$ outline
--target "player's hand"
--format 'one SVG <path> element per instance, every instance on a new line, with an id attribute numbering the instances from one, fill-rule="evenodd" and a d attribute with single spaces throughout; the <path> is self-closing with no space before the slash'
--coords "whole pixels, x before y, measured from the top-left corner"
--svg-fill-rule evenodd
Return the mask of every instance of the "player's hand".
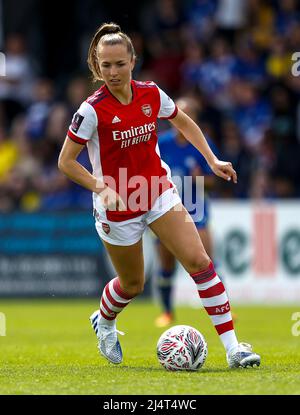
<path id="1" fill-rule="evenodd" d="M 231 180 L 235 183 L 237 183 L 237 174 L 235 170 L 233 169 L 232 164 L 231 162 L 228 162 L 217 160 L 210 165 L 210 167 L 215 174 L 220 177 L 227 181 L 231 181 Z"/>
<path id="2" fill-rule="evenodd" d="M 124 211 L 126 210 L 126 206 L 124 202 L 118 193 L 106 185 L 105 189 L 98 193 L 98 195 L 100 198 L 103 205 L 106 210 L 115 211 Z"/>

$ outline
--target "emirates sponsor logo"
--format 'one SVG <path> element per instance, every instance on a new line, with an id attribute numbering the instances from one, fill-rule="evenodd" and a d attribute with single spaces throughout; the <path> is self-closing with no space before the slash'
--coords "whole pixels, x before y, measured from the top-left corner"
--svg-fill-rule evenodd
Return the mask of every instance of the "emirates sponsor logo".
<path id="1" fill-rule="evenodd" d="M 130 129 L 121 131 L 122 130 L 113 130 L 112 132 L 114 142 L 115 141 L 138 137 L 142 135 L 144 135 L 150 133 L 155 130 L 156 126 L 154 121 L 151 123 L 145 124 L 141 126 L 133 127 L 133 125 Z"/>
<path id="2" fill-rule="evenodd" d="M 109 224 L 105 223 L 102 223 L 102 228 L 105 233 L 108 234 L 110 233 L 110 228 Z"/>
<path id="3" fill-rule="evenodd" d="M 115 141 L 120 141 L 120 146 L 122 149 L 142 142 L 146 142 L 151 139 L 152 133 L 156 128 L 155 122 L 145 124 L 141 126 L 133 127 L 133 125 L 130 129 L 121 131 L 122 130 L 116 130 L 112 131 L 113 139 Z"/>
<path id="4" fill-rule="evenodd" d="M 148 117 L 150 117 L 152 114 L 152 108 L 150 104 L 143 104 L 141 108 L 143 113 Z"/>

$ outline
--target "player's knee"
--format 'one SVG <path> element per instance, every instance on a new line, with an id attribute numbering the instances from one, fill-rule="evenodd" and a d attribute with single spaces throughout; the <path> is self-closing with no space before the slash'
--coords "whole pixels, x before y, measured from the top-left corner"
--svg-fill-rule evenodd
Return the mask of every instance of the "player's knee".
<path id="1" fill-rule="evenodd" d="M 208 268 L 211 261 L 211 260 L 208 255 L 201 255 L 197 254 L 199 255 L 192 256 L 189 261 L 188 266 L 188 272 L 191 274 L 206 270 Z"/>
<path id="2" fill-rule="evenodd" d="M 126 283 L 123 288 L 126 293 L 132 297 L 134 297 L 142 293 L 144 289 L 144 281 L 134 281 L 132 282 Z"/>

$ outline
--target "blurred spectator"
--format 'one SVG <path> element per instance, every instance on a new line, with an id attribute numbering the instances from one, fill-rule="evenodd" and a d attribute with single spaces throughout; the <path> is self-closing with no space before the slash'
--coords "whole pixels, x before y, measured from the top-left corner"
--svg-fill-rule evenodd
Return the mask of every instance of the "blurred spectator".
<path id="1" fill-rule="evenodd" d="M 300 197 L 300 144 L 297 138 L 297 132 L 295 128 L 296 123 L 297 109 L 292 95 L 290 91 L 282 86 L 279 85 L 272 88 L 271 97 L 274 116 L 273 116 L 271 128 L 273 147 L 275 155 L 275 159 L 271 171 L 273 179 L 274 190 L 276 197 L 282 198 L 291 197 Z"/>
<path id="2" fill-rule="evenodd" d="M 36 158 L 34 156 L 30 142 L 26 139 L 25 130 L 25 121 L 23 117 L 17 117 L 12 124 L 9 141 L 10 145 L 14 150 L 15 156 L 10 159 L 10 165 L 5 174 L 0 182 L 0 210 L 3 212 L 15 209 L 34 210 L 38 208 L 40 203 L 39 201 L 40 197 L 33 189 L 31 185 L 31 181 L 34 177 L 39 175 L 40 169 L 40 161 Z M 0 152 L 1 155 L 6 153 Z"/>
<path id="3" fill-rule="evenodd" d="M 173 36 L 178 37 L 178 32 L 183 22 L 183 17 L 180 8 L 180 1 L 176 0 L 157 0 L 154 2 L 148 2 L 143 8 L 140 14 L 140 18 L 141 26 L 143 32 L 148 38 L 159 35 L 163 40 L 169 38 L 169 41 Z"/>
<path id="4" fill-rule="evenodd" d="M 222 146 L 222 132 L 221 127 L 224 114 L 215 107 L 211 105 L 205 95 L 198 88 L 188 89 L 186 88 L 182 91 L 185 92 L 186 96 L 190 96 L 198 102 L 198 116 L 199 124 L 204 134 L 211 138 L 218 148 Z"/>
<path id="5" fill-rule="evenodd" d="M 182 80 L 182 88 L 197 87 L 200 76 L 202 66 L 204 62 L 205 55 L 204 50 L 201 44 L 195 41 L 189 42 L 185 45 L 184 50 L 184 58 L 183 62 L 181 66 Z"/>
<path id="6" fill-rule="evenodd" d="M 86 77 L 77 76 L 79 77 L 72 78 L 68 84 L 64 96 L 64 100 L 56 101 L 50 106 L 46 120 L 46 124 L 44 129 L 44 133 L 48 139 L 61 145 L 65 137 L 67 129 L 74 114 L 78 109 L 83 101 L 90 95 L 90 85 Z"/>
<path id="7" fill-rule="evenodd" d="M 129 35 L 131 39 L 137 56 L 134 69 L 133 72 L 133 78 L 136 79 L 140 77 L 140 74 L 144 65 L 146 64 L 148 55 L 145 49 L 145 44 L 144 39 L 141 33 L 135 31 L 135 32 L 130 33 Z"/>
<path id="8" fill-rule="evenodd" d="M 14 170 L 20 175 L 25 178 L 29 185 L 33 178 L 40 174 L 41 168 L 41 160 L 35 155 L 33 143 L 27 138 L 26 133 L 26 122 L 25 117 L 21 116 L 16 118 L 13 123 L 11 131 L 11 137 L 14 142 L 17 146 L 18 150 L 18 157 L 17 161 L 14 166 Z"/>
<path id="9" fill-rule="evenodd" d="M 196 39 L 205 43 L 207 43 L 214 34 L 215 28 L 216 27 L 215 20 L 215 14 L 217 10 L 217 0 L 193 0 L 187 3 L 186 12 L 186 18 L 189 22 L 189 26 L 188 30 L 191 36 Z"/>
<path id="10" fill-rule="evenodd" d="M 73 114 L 73 112 L 77 110 L 81 104 L 87 97 L 89 94 L 93 93 L 91 84 L 88 80 L 86 76 L 77 76 L 70 79 L 67 87 L 66 96 L 65 100 L 68 107 L 69 113 Z"/>
<path id="11" fill-rule="evenodd" d="M 166 51 L 160 37 L 156 36 L 157 37 L 152 37 L 147 46 L 151 56 L 151 60 L 146 67 L 146 70 L 150 71 L 153 76 L 155 81 L 165 90 L 170 94 L 175 94 L 178 87 L 181 83 L 181 76 L 180 69 L 182 61 L 182 57 L 181 53 L 177 49 L 177 47 L 168 47 Z M 177 42 L 174 44 L 177 45 Z"/>
<path id="12" fill-rule="evenodd" d="M 215 17 L 217 26 L 221 31 L 222 35 L 226 37 L 229 41 L 234 42 L 237 30 L 242 29 L 246 23 L 248 0 L 219 0 L 217 8 Z"/>
<path id="13" fill-rule="evenodd" d="M 18 155 L 18 148 L 16 144 L 12 140 L 7 138 L 4 129 L 0 127 L 0 185 L 6 178 L 8 174 L 17 161 Z"/>
<path id="14" fill-rule="evenodd" d="M 278 84 L 279 85 L 274 85 L 271 89 L 270 94 L 273 116 L 271 125 L 272 131 L 274 135 L 275 140 L 276 138 L 283 142 L 286 138 L 295 134 L 296 116 L 296 103 L 290 91 L 282 85 Z M 276 141 L 274 140 L 274 144 L 276 145 Z"/>
<path id="15" fill-rule="evenodd" d="M 199 86 L 206 96 L 210 103 L 219 109 L 226 110 L 232 107 L 232 103 L 230 91 L 232 80 L 233 80 L 234 70 L 236 63 L 236 59 L 233 55 L 230 47 L 225 38 L 218 37 L 213 40 L 211 47 L 211 56 L 202 63 L 199 73 Z"/>
<path id="16" fill-rule="evenodd" d="M 254 45 L 249 36 L 241 36 L 236 43 L 236 55 L 237 57 L 236 64 L 234 68 L 234 76 L 242 80 L 248 81 L 257 86 L 263 86 L 267 80 L 267 76 L 264 59 L 259 52 L 255 49 Z"/>
<path id="17" fill-rule="evenodd" d="M 41 208 L 45 210 L 60 209 L 68 208 L 73 205 L 71 204 L 70 184 L 66 177 L 59 172 L 57 168 L 57 164 L 58 146 L 53 142 L 47 140 L 35 147 L 35 153 L 41 162 L 41 170 L 38 175 L 32 178 L 32 184 L 34 188 L 41 196 Z"/>
<path id="18" fill-rule="evenodd" d="M 291 198 L 300 196 L 300 144 L 295 140 L 294 136 L 290 136 L 279 146 L 276 152 L 276 162 L 274 167 L 271 172 L 274 182 L 274 191 L 277 198 Z"/>
<path id="19" fill-rule="evenodd" d="M 277 78 L 281 78 L 290 72 L 291 68 L 291 53 L 287 50 L 286 43 L 286 39 L 279 35 L 275 35 L 272 41 L 270 50 L 269 55 L 267 59 L 266 65 L 267 71 L 270 77 Z"/>
<path id="20" fill-rule="evenodd" d="M 26 131 L 27 135 L 31 140 L 35 141 L 39 140 L 43 138 L 45 134 L 45 130 L 49 114 L 54 101 L 54 90 L 53 85 L 51 80 L 47 79 L 40 79 L 34 84 L 33 97 L 33 102 L 29 107 L 27 111 L 26 120 Z"/>
<path id="21" fill-rule="evenodd" d="M 258 50 L 267 50 L 272 40 L 273 36 L 275 32 L 275 9 L 272 3 L 273 0 L 248 0 L 248 19 L 247 23 L 248 27 L 248 32 L 252 39 Z"/>
<path id="22" fill-rule="evenodd" d="M 24 37 L 18 34 L 9 34 L 6 39 L 4 52 L 6 57 L 6 76 L 0 78 L 0 97 L 5 126 L 6 130 L 8 128 L 14 117 L 24 111 L 24 107 L 29 103 L 32 97 L 32 84 L 34 75 L 30 57 L 26 50 L 25 41 Z"/>
<path id="23" fill-rule="evenodd" d="M 283 36 L 287 35 L 294 25 L 300 22 L 300 16 L 299 11 L 297 8 L 297 4 L 296 0 L 285 0 L 283 1 L 276 1 L 278 7 L 275 24 L 276 31 L 279 35 Z"/>
<path id="24" fill-rule="evenodd" d="M 256 167 L 256 163 L 254 155 L 248 150 L 243 145 L 238 127 L 232 120 L 228 119 L 224 121 L 222 128 L 222 138 L 223 142 L 221 154 L 221 158 L 225 160 L 230 160 L 234 166 L 238 176 L 238 182 L 233 187 L 231 183 L 220 183 L 219 196 L 226 197 L 230 197 L 245 198 L 249 197 L 252 173 Z"/>
<path id="25" fill-rule="evenodd" d="M 61 209 L 92 208 L 92 202 L 91 195 L 88 190 L 69 181 L 57 170 L 57 158 L 62 144 L 66 136 L 66 132 L 74 114 L 78 109 L 81 104 L 90 94 L 90 84 L 86 77 L 78 76 L 70 80 L 66 88 L 65 101 L 57 102 L 53 105 L 49 113 L 45 133 L 48 149 L 47 154 L 43 156 L 46 161 L 43 165 L 43 170 L 41 175 L 42 179 L 35 182 L 36 186 L 42 194 L 41 205 L 43 209 Z M 91 166 L 86 147 L 84 147 L 79 155 L 78 160 L 84 167 L 91 171 Z M 50 179 L 53 186 L 46 186 Z"/>
<path id="26" fill-rule="evenodd" d="M 248 148 L 256 148 L 263 138 L 265 132 L 270 126 L 272 118 L 272 110 L 268 101 L 264 98 L 260 96 L 258 90 L 249 82 L 244 82 L 240 81 L 235 83 L 234 90 L 235 107 L 232 114 L 234 120 L 238 125 L 242 139 Z"/>
<path id="27" fill-rule="evenodd" d="M 300 20 L 297 21 L 297 22 L 293 24 L 293 25 L 288 32 L 285 38 L 287 42 L 288 48 L 290 52 L 300 51 Z"/>

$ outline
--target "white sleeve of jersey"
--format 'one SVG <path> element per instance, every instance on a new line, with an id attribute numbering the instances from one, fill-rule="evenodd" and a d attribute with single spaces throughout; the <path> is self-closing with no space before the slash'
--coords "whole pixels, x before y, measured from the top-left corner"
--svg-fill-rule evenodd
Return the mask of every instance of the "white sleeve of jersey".
<path id="1" fill-rule="evenodd" d="M 160 96 L 160 109 L 158 114 L 158 118 L 165 119 L 169 119 L 174 118 L 177 114 L 178 109 L 173 100 L 162 90 L 158 87 L 158 89 Z"/>
<path id="2" fill-rule="evenodd" d="M 80 144 L 84 144 L 91 139 L 97 127 L 97 116 L 93 106 L 86 102 L 83 102 L 76 113 L 74 114 L 71 125 L 69 126 L 69 130 L 68 134 L 71 139 L 80 143 Z"/>

